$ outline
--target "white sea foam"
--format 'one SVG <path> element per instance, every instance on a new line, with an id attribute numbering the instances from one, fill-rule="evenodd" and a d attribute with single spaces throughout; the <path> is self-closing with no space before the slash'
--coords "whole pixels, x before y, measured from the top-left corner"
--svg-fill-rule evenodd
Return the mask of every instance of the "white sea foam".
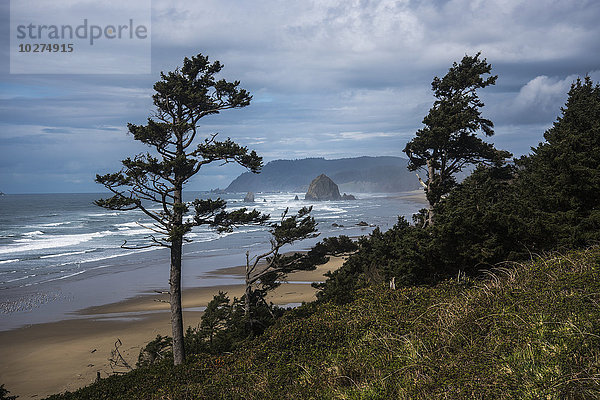
<path id="1" fill-rule="evenodd" d="M 113 216 L 118 216 L 122 213 L 115 211 L 111 212 L 107 212 L 95 213 L 90 213 L 84 215 L 87 217 L 94 217 Z"/>
<path id="2" fill-rule="evenodd" d="M 37 275 L 33 274 L 30 274 L 32 275 L 28 275 L 21 277 L 10 280 L 8 280 L 4 283 L 11 283 L 22 280 L 34 277 Z"/>
<path id="3" fill-rule="evenodd" d="M 7 259 L 9 260 L 4 260 L 0 261 L 0 264 L 5 264 L 12 263 L 20 261 L 20 259 Z"/>
<path id="4" fill-rule="evenodd" d="M 44 234 L 44 232 L 37 230 L 35 231 L 23 233 L 23 236 L 39 236 Z"/>
<path id="5" fill-rule="evenodd" d="M 49 223 L 37 225 L 40 227 L 54 227 L 64 225 L 71 223 L 70 221 L 66 222 L 63 222 Z"/>
<path id="6" fill-rule="evenodd" d="M 73 255 L 84 254 L 94 250 L 86 250 L 84 251 L 68 252 L 64 253 L 54 254 L 42 256 L 39 258 L 43 259 L 60 257 Z"/>
<path id="7" fill-rule="evenodd" d="M 112 232 L 113 235 L 122 236 L 120 237 L 125 236 L 131 238 L 132 236 L 139 235 L 146 235 L 154 233 L 151 229 L 147 228 L 132 229 L 130 228 L 118 228 L 118 231 L 116 231 Z"/>
<path id="8" fill-rule="evenodd" d="M 150 222 L 146 223 L 140 222 L 128 222 L 126 223 L 115 224 L 114 226 L 117 227 L 118 233 L 119 234 L 135 235 L 136 234 L 147 234 L 153 231 L 150 229 L 153 228 Z"/>
<path id="9" fill-rule="evenodd" d="M 133 251 L 116 254 L 98 257 L 80 261 L 81 264 L 86 263 L 101 261 L 114 258 L 126 256 L 145 252 L 153 251 L 159 249 L 159 247 L 152 247 L 150 248 L 140 249 Z M 65 263 L 64 265 L 69 264 L 73 264 L 71 263 Z"/>
<path id="10" fill-rule="evenodd" d="M 216 240 L 238 233 L 237 231 L 229 232 L 218 233 L 215 231 L 206 231 L 202 232 L 195 232 L 189 233 L 186 237 L 196 242 L 207 242 Z"/>
<path id="11" fill-rule="evenodd" d="M 73 222 L 71 221 L 67 221 L 65 222 L 61 222 L 47 223 L 39 224 L 27 225 L 23 227 L 25 228 L 29 228 L 33 229 L 46 228 L 50 227 L 50 228 L 69 224 Z"/>
<path id="12" fill-rule="evenodd" d="M 122 223 L 116 224 L 113 226 L 119 227 L 130 228 L 135 227 L 139 227 L 140 225 L 140 223 L 136 222 L 125 222 L 127 223 Z"/>
<path id="13" fill-rule="evenodd" d="M 84 270 L 79 271 L 66 275 L 54 278 L 40 282 L 32 283 L 34 284 L 45 283 L 54 281 L 61 280 L 76 276 L 84 273 L 88 271 L 84 269 Z M 31 285 L 32 284 L 28 284 L 27 286 Z"/>
<path id="14" fill-rule="evenodd" d="M 106 231 L 92 233 L 64 235 L 45 235 L 37 239 L 24 239 L 16 240 L 17 244 L 11 244 L 0 247 L 0 254 L 6 254 L 27 252 L 39 250 L 73 246 L 93 239 L 103 237 L 114 233 L 112 232 Z"/>

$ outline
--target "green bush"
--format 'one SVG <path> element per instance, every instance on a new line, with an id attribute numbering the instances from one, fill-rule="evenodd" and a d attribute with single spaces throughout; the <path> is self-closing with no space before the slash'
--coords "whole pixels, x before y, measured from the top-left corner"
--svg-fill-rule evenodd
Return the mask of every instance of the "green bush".
<path id="1" fill-rule="evenodd" d="M 4 388 L 4 384 L 1 384 L 0 387 L 0 400 L 15 400 L 15 399 L 20 396 L 10 396 L 8 395 L 11 392 Z"/>

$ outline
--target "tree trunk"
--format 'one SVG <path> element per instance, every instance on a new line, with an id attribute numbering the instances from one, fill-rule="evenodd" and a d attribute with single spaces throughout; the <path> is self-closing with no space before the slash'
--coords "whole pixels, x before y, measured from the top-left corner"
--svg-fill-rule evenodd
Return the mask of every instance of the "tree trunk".
<path id="1" fill-rule="evenodd" d="M 430 196 L 431 186 L 433 181 L 435 177 L 435 172 L 431 158 L 427 160 L 428 175 L 427 188 L 426 188 L 428 196 L 427 197 L 429 204 L 427 219 L 424 226 L 433 226 L 434 222 L 433 220 L 434 216 L 434 210 L 435 200 Z"/>
<path id="2" fill-rule="evenodd" d="M 180 239 L 172 242 L 171 252 L 170 285 L 170 298 L 171 320 L 173 343 L 173 347 L 174 365 L 182 364 L 185 360 L 184 338 L 181 293 L 181 267 L 182 245 L 182 240 Z"/>
<path id="3" fill-rule="evenodd" d="M 250 320 L 250 303 L 251 291 L 250 274 L 250 270 L 249 251 L 246 254 L 246 260 L 245 283 L 245 294 L 244 315 L 247 322 Z"/>
<path id="4" fill-rule="evenodd" d="M 185 360 L 185 354 L 182 310 L 181 287 L 182 253 L 182 246 L 183 240 L 181 231 L 182 229 L 183 215 L 181 210 L 182 198 L 182 185 L 177 183 L 174 193 L 173 222 L 172 226 L 171 259 L 170 280 L 169 278 L 170 290 L 171 324 L 172 328 L 174 365 L 182 364 Z M 176 179 L 178 178 L 176 173 Z"/>

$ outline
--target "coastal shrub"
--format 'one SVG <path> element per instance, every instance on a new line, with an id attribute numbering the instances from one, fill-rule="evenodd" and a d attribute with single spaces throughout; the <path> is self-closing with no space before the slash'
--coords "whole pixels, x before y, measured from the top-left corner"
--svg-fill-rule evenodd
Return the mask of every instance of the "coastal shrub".
<path id="1" fill-rule="evenodd" d="M 170 358 L 172 359 L 172 337 L 157 335 L 157 337 L 141 349 L 138 358 L 136 365 L 138 367 L 145 367 L 153 364 L 159 361 Z"/>
<path id="2" fill-rule="evenodd" d="M 9 396 L 10 391 L 4 388 L 4 384 L 1 384 L 0 387 L 0 400 L 14 400 L 18 398 L 20 396 Z"/>
<path id="3" fill-rule="evenodd" d="M 188 327 L 185 336 L 186 351 L 191 354 L 207 353 L 212 354 L 221 354 L 230 352 L 244 343 L 260 335 L 282 315 L 285 309 L 271 304 L 267 304 L 261 296 L 253 294 L 251 298 L 251 304 L 253 312 L 253 323 L 249 324 L 244 314 L 244 308 L 245 300 L 236 298 L 231 301 L 225 292 L 219 292 L 209 303 L 201 318 L 201 322 L 198 327 Z"/>
<path id="4" fill-rule="evenodd" d="M 322 290 L 317 295 L 321 301 L 334 300 L 340 304 L 353 300 L 356 290 L 367 287 L 371 284 L 381 284 L 389 282 L 393 277 L 397 277 L 397 284 L 406 285 L 435 282 L 437 272 L 430 268 L 428 260 L 431 256 L 426 239 L 428 234 L 422 229 L 410 225 L 403 217 L 399 217 L 398 221 L 390 230 L 383 232 L 377 227 L 368 237 L 363 237 L 358 240 L 358 251 L 350 256 L 340 269 L 326 273 L 328 279 L 323 283 L 314 286 Z"/>

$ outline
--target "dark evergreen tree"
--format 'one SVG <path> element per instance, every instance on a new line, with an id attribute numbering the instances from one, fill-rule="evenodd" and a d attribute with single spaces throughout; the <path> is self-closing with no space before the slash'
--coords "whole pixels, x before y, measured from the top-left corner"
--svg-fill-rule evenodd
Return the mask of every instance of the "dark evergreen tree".
<path id="1" fill-rule="evenodd" d="M 202 316 L 199 326 L 195 328 L 189 327 L 186 332 L 185 339 L 186 352 L 194 354 L 205 353 L 217 353 L 231 350 L 231 338 L 227 335 L 220 334 L 229 327 L 235 308 L 236 301 L 234 301 L 234 305 L 230 304 L 230 300 L 225 292 L 219 291 L 208 304 Z"/>
<path id="2" fill-rule="evenodd" d="M 487 137 L 494 134 L 492 121 L 481 117 L 481 109 L 484 105 L 477 95 L 477 90 L 495 84 L 497 76 L 483 77 L 490 74 L 491 66 L 478 53 L 474 56 L 465 56 L 459 65 L 455 62 L 443 78 L 434 77 L 432 88 L 436 101 L 423 121 L 425 127 L 416 132 L 416 136 L 406 146 L 404 151 L 409 157 L 409 169 L 413 171 L 426 169 L 426 180 L 419 179 L 425 190 L 429 206 L 424 225 L 434 225 L 434 207 L 456 184 L 455 175 L 469 165 L 483 163 L 498 163 L 511 155 L 507 152 L 496 150 L 493 145 L 485 142 L 477 135 L 481 130 Z"/>
<path id="3" fill-rule="evenodd" d="M 536 238 L 536 247 L 549 248 L 558 246 L 575 247 L 583 246 L 600 241 L 600 87 L 587 76 L 583 81 L 579 79 L 571 86 L 568 99 L 555 123 L 544 135 L 545 141 L 534 148 L 531 155 L 520 159 L 517 163 L 520 168 L 517 184 L 520 196 L 523 200 L 523 216 L 539 234 Z"/>
<path id="4" fill-rule="evenodd" d="M 226 202 L 221 199 L 195 200 L 189 203 L 183 200 L 183 186 L 205 165 L 215 162 L 229 163 L 234 162 L 257 173 L 263 165 L 261 157 L 228 139 L 224 141 L 216 141 L 216 133 L 198 144 L 194 145 L 201 118 L 226 110 L 248 106 L 252 97 L 246 90 L 240 89 L 238 81 L 215 80 L 214 75 L 220 72 L 223 66 L 217 61 L 210 63 L 208 57 L 199 54 L 191 58 L 185 58 L 182 67 L 166 74 L 161 73 L 161 79 L 154 86 L 153 102 L 156 108 L 155 117 L 149 118 L 146 125 L 128 124 L 129 131 L 135 139 L 151 147 L 156 153 L 140 154 L 122 161 L 123 167 L 119 172 L 103 175 L 97 175 L 96 180 L 112 192 L 113 196 L 96 202 L 99 206 L 113 210 L 140 210 L 152 220 L 151 230 L 157 234 L 150 236 L 151 243 L 143 247 L 160 246 L 169 248 L 171 253 L 170 277 L 169 281 L 174 363 L 179 364 L 185 360 L 183 337 L 183 322 L 181 304 L 181 269 L 182 245 L 186 235 L 194 227 L 206 225 L 224 232 L 239 224 L 264 222 L 267 217 L 255 211 L 249 212 L 245 209 L 230 212 L 226 211 Z M 151 206 L 158 204 L 160 211 L 154 211 Z M 183 218 L 192 210 L 192 218 Z"/>
<path id="5" fill-rule="evenodd" d="M 529 253 L 525 243 L 529 242 L 530 233 L 525 222 L 520 216 L 522 205 L 514 187 L 515 173 L 515 165 L 509 164 L 500 166 L 480 166 L 445 198 L 437 204 L 435 210 L 436 220 L 431 237 L 431 243 L 440 256 L 437 262 L 437 269 L 447 275 L 455 274 L 459 271 L 476 274 L 478 270 L 489 268 L 498 262 L 519 259 Z"/>

